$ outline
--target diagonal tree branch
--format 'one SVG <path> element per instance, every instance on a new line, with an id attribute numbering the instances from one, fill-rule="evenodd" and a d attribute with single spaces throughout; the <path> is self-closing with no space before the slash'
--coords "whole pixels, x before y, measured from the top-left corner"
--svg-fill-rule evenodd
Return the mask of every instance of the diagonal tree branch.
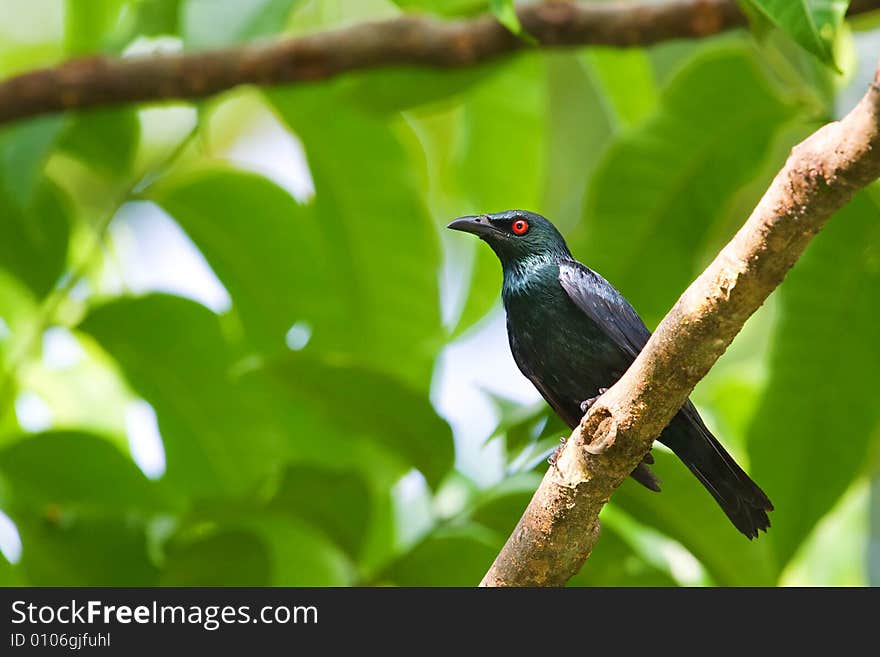
<path id="1" fill-rule="evenodd" d="M 73 60 L 55 67 L 37 70 L 0 82 L 0 124 L 52 112 L 136 102 L 202 98 L 244 84 L 275 85 L 328 79 L 350 71 L 399 66 L 446 68 L 467 67 L 529 46 L 488 14 L 467 20 L 442 21 L 420 16 L 409 16 L 290 39 L 201 53 L 124 58 L 96 57 Z M 555 0 L 521 5 L 517 11 L 524 28 L 545 48 L 591 45 L 627 46 L 648 45 L 672 39 L 701 38 L 747 24 L 735 0 L 672 0 L 662 3 L 640 0 L 593 4 L 581 4 Z M 849 15 L 880 9 L 880 0 L 852 0 Z"/>
<path id="2" fill-rule="evenodd" d="M 677 301 L 626 374 L 594 404 L 570 437 L 554 469 L 550 468 L 514 531 L 483 580 L 480 586 L 559 586 L 576 574 L 590 553 L 599 535 L 598 512 L 638 463 L 686 399 L 696 383 L 704 377 L 748 319 L 778 285 L 831 215 L 847 203 L 858 190 L 880 177 L 880 65 L 871 86 L 859 104 L 841 121 L 827 124 L 793 149 L 789 158 L 745 224 Z M 586 443 L 610 446 L 605 452 L 595 457 L 582 448 Z"/>

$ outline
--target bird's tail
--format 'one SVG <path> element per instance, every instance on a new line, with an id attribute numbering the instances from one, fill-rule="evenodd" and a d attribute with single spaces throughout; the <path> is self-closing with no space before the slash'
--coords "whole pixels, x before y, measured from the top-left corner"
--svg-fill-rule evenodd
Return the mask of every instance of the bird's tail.
<path id="1" fill-rule="evenodd" d="M 759 529 L 766 531 L 770 524 L 767 512 L 773 510 L 773 505 L 763 491 L 741 468 L 705 426 L 693 406 L 689 402 L 676 417 L 660 437 L 660 441 L 667 445 L 685 464 L 711 494 L 737 529 L 750 539 L 757 537 Z"/>

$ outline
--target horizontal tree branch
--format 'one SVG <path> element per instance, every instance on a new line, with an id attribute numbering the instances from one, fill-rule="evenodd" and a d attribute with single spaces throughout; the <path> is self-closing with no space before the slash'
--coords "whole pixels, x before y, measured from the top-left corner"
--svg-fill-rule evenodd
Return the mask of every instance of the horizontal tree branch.
<path id="1" fill-rule="evenodd" d="M 880 177 L 880 65 L 871 86 L 859 104 L 841 121 L 827 124 L 793 149 L 788 159 L 745 224 L 677 301 L 622 379 L 600 397 L 573 432 L 555 466 L 550 468 L 514 531 L 482 581 L 481 586 L 559 586 L 577 573 L 591 552 L 599 533 L 598 514 L 614 491 L 633 470 L 687 398 L 696 383 L 704 377 L 748 319 L 778 285 L 831 215 L 847 203 L 858 190 Z M 605 452 L 594 457 L 583 448 L 585 444 L 611 445 Z"/>
<path id="2" fill-rule="evenodd" d="M 374 22 L 306 36 L 201 53 L 145 56 L 126 58 L 96 57 L 73 60 L 55 67 L 28 72 L 0 83 L 0 124 L 52 112 L 129 103 L 205 97 L 244 84 L 270 85 L 323 80 L 351 71 L 402 66 L 449 68 L 470 66 L 529 46 L 488 14 L 467 20 L 442 21 L 415 14 L 380 22 Z M 522 25 L 545 48 L 591 45 L 625 46 L 648 45 L 672 39 L 701 38 L 747 24 L 735 0 L 670 0 L 661 4 L 644 0 L 608 3 L 580 4 L 560 0 L 520 5 L 517 10 Z M 852 0 L 850 15 L 880 9 L 880 0 Z"/>

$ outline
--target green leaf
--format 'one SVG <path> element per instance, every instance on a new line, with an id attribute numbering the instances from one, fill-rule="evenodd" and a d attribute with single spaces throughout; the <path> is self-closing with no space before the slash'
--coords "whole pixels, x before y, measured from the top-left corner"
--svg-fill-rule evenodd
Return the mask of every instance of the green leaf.
<path id="1" fill-rule="evenodd" d="M 364 113 L 341 102 L 332 87 L 272 91 L 270 97 L 286 122 L 303 141 L 316 190 L 314 205 L 314 230 L 322 237 L 320 257 L 331 284 L 315 291 L 324 296 L 324 305 L 337 314 L 337 320 L 322 328 L 315 326 L 313 348 L 350 355 L 374 367 L 403 377 L 421 389 L 427 389 L 434 357 L 442 344 L 438 276 L 440 265 L 439 238 L 416 181 L 412 161 L 386 118 Z M 350 330 L 356 326 L 356 340 Z M 334 121 L 324 120 L 332 113 Z"/>
<path id="2" fill-rule="evenodd" d="M 40 514 L 51 507 L 52 513 L 98 515 L 102 514 L 151 513 L 167 507 L 157 483 L 149 481 L 127 456 L 105 439 L 92 435 L 73 432 L 51 432 L 21 439 L 0 450 L 0 476 L 8 492 L 8 504 L 20 512 L 26 510 Z"/>
<path id="3" fill-rule="evenodd" d="M 309 465 L 293 465 L 286 470 L 281 485 L 269 505 L 269 509 L 298 516 L 323 532 L 350 555 L 355 558 L 361 553 L 371 520 L 371 492 L 359 473 L 350 470 L 337 472 Z"/>
<path id="4" fill-rule="evenodd" d="M 811 245 L 780 288 L 780 318 L 773 337 L 769 381 L 749 430 L 748 443 L 754 476 L 776 506 L 769 538 L 774 548 L 777 568 L 782 569 L 817 523 L 833 506 L 853 481 L 869 465 L 869 454 L 875 448 L 880 421 L 875 382 L 880 363 L 876 311 L 880 304 L 880 207 L 864 192 L 839 212 Z"/>
<path id="5" fill-rule="evenodd" d="M 145 522 L 150 515 L 173 508 L 172 501 L 163 493 L 161 484 L 148 481 L 129 458 L 106 440 L 93 435 L 74 432 L 51 432 L 18 440 L 0 451 L 0 487 L 4 505 L 20 532 L 23 548 L 19 570 L 31 586 L 142 586 L 155 584 L 156 570 L 147 558 Z"/>
<path id="6" fill-rule="evenodd" d="M 653 470 L 661 479 L 661 493 L 653 493 L 628 478 L 614 494 L 612 504 L 620 507 L 641 523 L 655 528 L 681 543 L 702 563 L 718 586 L 769 586 L 775 584 L 777 575 L 772 556 L 772 547 L 766 534 L 751 542 L 736 530 L 708 492 L 675 456 L 661 449 L 654 449 L 653 454 L 656 460 Z M 776 524 L 776 513 L 771 520 Z"/>
<path id="7" fill-rule="evenodd" d="M 464 142 L 455 161 L 462 187 L 469 195 L 476 212 L 492 212 L 512 208 L 537 208 L 540 204 L 544 180 L 542 174 L 547 156 L 545 146 L 546 120 L 546 70 L 540 57 L 528 53 L 509 61 L 499 72 L 468 94 L 464 104 Z"/>
<path id="8" fill-rule="evenodd" d="M 227 585 L 230 580 L 237 585 L 262 586 L 339 586 L 351 584 L 353 570 L 341 551 L 322 534 L 306 523 L 289 514 L 243 505 L 225 503 L 194 513 L 168 543 L 169 558 L 162 584 L 172 584 L 171 575 L 176 582 L 186 581 L 188 567 L 200 578 L 193 585 Z M 244 572 L 232 573 L 237 559 L 226 556 L 231 552 L 244 558 Z M 203 567 L 194 565 L 203 560 Z"/>
<path id="9" fill-rule="evenodd" d="M 164 480 L 181 491 L 196 496 L 237 494 L 250 490 L 272 472 L 287 450 L 284 436 L 261 420 L 264 412 L 261 400 L 245 390 L 235 388 L 231 370 L 234 359 L 217 317 L 207 309 L 193 302 L 172 296 L 157 294 L 139 298 L 121 298 L 94 309 L 82 322 L 80 330 L 92 337 L 117 360 L 133 388 L 155 408 L 165 450 L 167 468 Z"/>
<path id="10" fill-rule="evenodd" d="M 181 31 L 186 49 L 210 49 L 272 35 L 284 29 L 287 18 L 300 0 L 187 0 L 182 8 Z"/>
<path id="11" fill-rule="evenodd" d="M 268 370 L 295 397 L 322 411 L 339 434 L 367 435 L 420 470 L 432 486 L 436 486 L 452 467 L 455 458 L 450 426 L 436 414 L 427 396 L 388 375 L 355 364 L 316 359 L 306 354 L 292 354 L 269 365 Z"/>
<path id="12" fill-rule="evenodd" d="M 0 189 L 0 266 L 16 276 L 39 298 L 45 296 L 54 286 L 64 270 L 66 262 L 70 229 L 70 202 L 59 188 L 46 179 L 42 179 L 24 208 Z"/>
<path id="13" fill-rule="evenodd" d="M 181 544 L 173 544 L 170 548 L 163 567 L 160 580 L 161 586 L 268 586 L 271 582 L 271 557 L 265 543 L 253 533 L 240 530 L 228 530 Z"/>
<path id="14" fill-rule="evenodd" d="M 537 42 L 533 37 L 524 31 L 517 15 L 514 0 L 489 0 L 489 6 L 491 11 L 499 22 L 511 32 L 531 44 L 536 44 Z"/>
<path id="15" fill-rule="evenodd" d="M 4 555 L 0 552 L 0 586 L 4 587 L 21 586 L 25 584 L 22 580 L 22 574 L 19 568 L 7 561 Z"/>
<path id="16" fill-rule="evenodd" d="M 505 537 L 513 531 L 541 481 L 541 475 L 531 472 L 524 472 L 508 477 L 494 487 L 482 492 L 479 498 L 470 514 L 470 519 L 495 532 L 500 537 Z"/>
<path id="17" fill-rule="evenodd" d="M 140 135 L 140 124 L 136 110 L 129 108 L 117 109 L 113 108 L 77 113 L 71 124 L 65 129 L 58 142 L 58 148 L 79 159 L 85 164 L 104 173 L 122 177 L 129 172 L 138 146 Z"/>
<path id="18" fill-rule="evenodd" d="M 690 280 L 700 263 L 704 241 L 713 236 L 711 228 L 743 185 L 755 176 L 775 134 L 793 114 L 793 109 L 772 91 L 753 58 L 740 48 L 721 48 L 700 55 L 681 71 L 663 93 L 656 113 L 636 129 L 625 133 L 610 148 L 590 182 L 584 212 L 584 220 L 568 241 L 575 255 L 608 278 L 630 300 L 649 326 L 656 324 Z M 735 98 L 742 110 L 730 114 L 730 98 Z"/>
<path id="19" fill-rule="evenodd" d="M 491 63 L 449 70 L 417 68 L 400 68 L 362 71 L 356 76 L 344 81 L 341 88 L 348 101 L 373 112 L 390 113 L 408 110 L 456 98 L 490 75 L 495 71 L 497 64 Z"/>
<path id="20" fill-rule="evenodd" d="M 619 121 L 609 100 L 611 82 L 596 75 L 596 65 L 585 61 L 584 57 L 568 52 L 544 53 L 547 73 L 546 130 L 546 149 L 547 155 L 543 204 L 544 212 L 563 231 L 580 221 L 585 191 L 585 181 L 589 180 L 613 135 L 615 123 Z M 648 90 L 645 86 L 639 86 L 641 100 L 623 99 L 624 93 L 619 93 L 621 106 L 625 103 L 633 117 L 648 105 L 644 98 Z M 637 85 L 640 76 L 634 73 L 627 76 L 630 83 Z M 627 61 L 638 60 L 637 55 L 629 55 Z M 625 71 L 638 65 L 632 63 Z M 613 74 L 606 77 L 613 80 Z"/>
<path id="21" fill-rule="evenodd" d="M 29 586 L 154 586 L 158 584 L 158 571 L 148 558 L 146 530 L 141 523 L 119 517 L 80 517 L 69 519 L 50 516 L 42 518 L 25 517 L 14 517 L 22 539 L 22 558 L 18 567 L 23 573 Z"/>
<path id="22" fill-rule="evenodd" d="M 486 530 L 474 525 L 439 530 L 433 533 L 393 564 L 385 574 L 394 583 L 401 586 L 476 586 L 491 565 L 501 545 L 497 537 L 487 535 Z"/>
<path id="23" fill-rule="evenodd" d="M 620 586 L 643 587 L 666 587 L 677 586 L 677 582 L 666 572 L 649 563 L 636 552 L 615 530 L 603 523 L 600 538 L 581 570 L 567 582 L 567 586 L 594 587 L 615 587 Z"/>
<path id="24" fill-rule="evenodd" d="M 22 121 L 0 128 L 0 196 L 6 196 L 20 208 L 28 205 L 41 177 L 42 170 L 59 134 L 64 126 L 64 119 L 60 116 L 51 115 Z"/>
<path id="25" fill-rule="evenodd" d="M 129 0 L 67 0 L 64 7 L 65 27 L 65 51 L 70 55 L 79 55 L 100 52 L 106 47 L 119 28 L 126 15 L 126 11 L 131 9 Z"/>
<path id="26" fill-rule="evenodd" d="M 474 239 L 469 247 L 473 250 L 473 258 L 468 293 L 454 332 L 452 337 L 457 337 L 473 326 L 487 315 L 493 307 L 499 304 L 501 289 L 501 269 L 497 257 L 488 246 Z"/>
<path id="27" fill-rule="evenodd" d="M 650 60 L 645 51 L 638 49 L 618 49 L 597 47 L 591 48 L 584 53 L 584 58 L 592 74 L 598 78 L 598 85 L 604 93 L 604 100 L 608 105 L 612 116 L 623 126 L 630 127 L 638 124 L 653 113 L 658 102 L 658 93 Z"/>
<path id="28" fill-rule="evenodd" d="M 285 350 L 285 334 L 296 321 L 307 321 L 312 327 L 316 342 L 322 342 L 329 331 L 341 342 L 342 327 L 349 318 L 344 309 L 329 301 L 334 286 L 332 245 L 324 245 L 322 231 L 311 208 L 298 205 L 289 194 L 261 176 L 227 169 L 211 168 L 181 177 L 175 177 L 150 192 L 152 198 L 176 220 L 198 246 L 229 292 L 250 339 L 263 351 L 274 352 Z"/>
<path id="29" fill-rule="evenodd" d="M 444 16 L 467 16 L 485 11 L 488 7 L 490 0 L 442 0 L 440 3 L 435 0 L 393 0 L 395 4 L 404 9 L 411 10 L 429 11 L 436 14 Z"/>
<path id="30" fill-rule="evenodd" d="M 749 2 L 802 47 L 833 68 L 837 69 L 834 57 L 833 48 L 835 40 L 849 5 L 849 0 L 749 0 Z"/>
<path id="31" fill-rule="evenodd" d="M 262 514 L 257 513 L 241 521 L 240 525 L 260 536 L 269 549 L 272 566 L 271 586 L 348 586 L 354 582 L 353 568 L 343 553 L 320 532 L 310 525 L 297 519 L 286 515 L 266 513 Z"/>
<path id="32" fill-rule="evenodd" d="M 140 0 L 137 6 L 138 14 L 135 24 L 137 33 L 148 36 L 177 34 L 179 28 L 180 6 L 186 0 Z"/>
<path id="33" fill-rule="evenodd" d="M 493 396 L 501 417 L 497 426 L 490 436 L 490 439 L 500 435 L 504 436 L 508 459 L 513 459 L 525 448 L 545 438 L 551 437 L 558 438 L 569 434 L 570 430 L 560 418 L 542 401 L 529 406 L 525 406 L 511 402 L 500 404 L 497 396 Z"/>

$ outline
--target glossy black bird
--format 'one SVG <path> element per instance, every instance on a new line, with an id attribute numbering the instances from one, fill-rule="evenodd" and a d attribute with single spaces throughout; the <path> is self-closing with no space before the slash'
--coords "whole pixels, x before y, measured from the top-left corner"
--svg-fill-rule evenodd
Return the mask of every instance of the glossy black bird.
<path id="1" fill-rule="evenodd" d="M 503 272 L 502 298 L 507 315 L 508 338 L 516 364 L 561 418 L 573 429 L 583 416 L 582 403 L 619 380 L 649 339 L 650 333 L 635 310 L 614 287 L 598 274 L 574 259 L 560 233 L 546 218 L 528 211 L 512 210 L 495 214 L 462 217 L 449 224 L 450 229 L 473 233 L 489 244 L 501 261 Z M 658 439 L 677 455 L 709 491 L 738 530 L 751 539 L 770 526 L 767 512 L 774 508 L 769 500 L 707 429 L 693 404 L 688 400 Z M 631 475 L 646 487 L 659 492 L 658 480 L 646 465 L 652 461 L 649 455 Z"/>

